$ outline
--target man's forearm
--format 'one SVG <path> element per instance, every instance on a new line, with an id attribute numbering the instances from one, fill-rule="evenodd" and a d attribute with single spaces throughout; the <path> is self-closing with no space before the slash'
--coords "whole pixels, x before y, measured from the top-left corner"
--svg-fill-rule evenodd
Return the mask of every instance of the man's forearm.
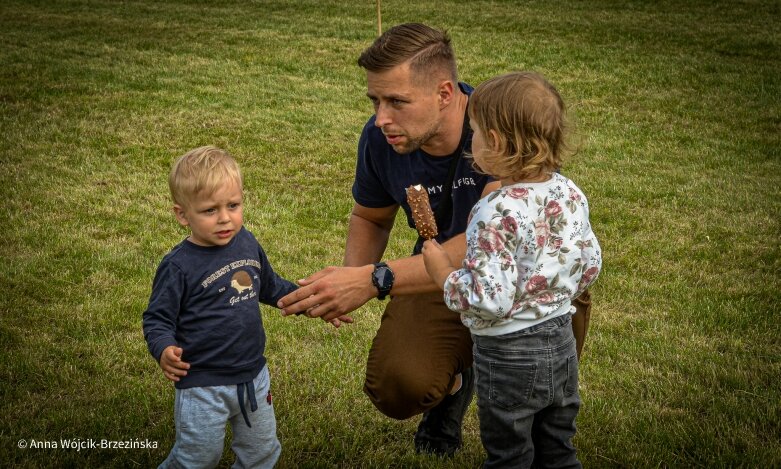
<path id="1" fill-rule="evenodd" d="M 381 258 L 387 246 L 390 233 L 390 229 L 378 225 L 358 216 L 351 215 L 348 231 L 343 266 L 356 267 L 378 262 Z"/>

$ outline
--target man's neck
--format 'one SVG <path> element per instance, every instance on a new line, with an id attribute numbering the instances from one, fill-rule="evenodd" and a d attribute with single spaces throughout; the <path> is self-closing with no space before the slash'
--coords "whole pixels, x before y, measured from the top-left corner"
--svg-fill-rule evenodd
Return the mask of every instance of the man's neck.
<path id="1" fill-rule="evenodd" d="M 431 156 L 448 156 L 454 153 L 458 148 L 461 140 L 464 118 L 468 102 L 468 95 L 461 91 L 460 87 L 457 87 L 457 91 L 454 99 L 447 108 L 443 110 L 443 114 L 438 133 L 428 142 L 421 146 L 421 149 Z"/>

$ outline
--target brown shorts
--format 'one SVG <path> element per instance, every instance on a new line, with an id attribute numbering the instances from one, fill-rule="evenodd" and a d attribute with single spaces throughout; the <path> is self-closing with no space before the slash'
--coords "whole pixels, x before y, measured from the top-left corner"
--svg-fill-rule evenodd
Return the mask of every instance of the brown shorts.
<path id="1" fill-rule="evenodd" d="M 573 331 L 576 341 L 576 346 L 578 359 L 580 360 L 589 324 L 591 307 L 591 296 L 589 290 L 587 289 L 582 292 L 580 296 L 574 299 L 572 303 L 575 307 L 576 311 L 572 318 L 572 325 Z"/>
<path id="2" fill-rule="evenodd" d="M 386 308 L 368 356 L 364 391 L 372 402 L 383 414 L 396 419 L 405 419 L 421 413 L 435 406 L 448 394 L 459 372 L 472 365 L 472 342 L 470 332 L 461 322 L 459 314 L 448 309 L 443 302 L 443 292 L 428 293 L 393 297 Z"/>
<path id="3" fill-rule="evenodd" d="M 458 373 L 472 365 L 472 343 L 470 331 L 461 323 L 459 314 L 451 311 L 444 304 L 442 292 L 428 293 L 393 297 L 386 308 L 368 356 L 364 391 L 372 402 L 383 414 L 396 419 L 405 419 L 421 413 L 435 406 L 448 394 Z M 571 320 L 579 356 L 580 356 L 588 327 L 591 307 L 590 295 L 587 289 L 573 303 L 577 311 Z"/>

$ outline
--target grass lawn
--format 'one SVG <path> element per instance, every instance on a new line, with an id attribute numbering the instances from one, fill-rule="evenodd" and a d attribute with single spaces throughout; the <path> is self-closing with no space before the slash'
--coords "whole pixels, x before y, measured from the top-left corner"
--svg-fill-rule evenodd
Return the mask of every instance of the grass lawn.
<path id="1" fill-rule="evenodd" d="M 377 36 L 376 2 L 297 1 L 3 1 L 0 11 L 0 191 L 3 214 L 0 276 L 0 459 L 5 467 L 152 467 L 164 459 L 174 440 L 173 389 L 147 352 L 140 325 L 155 269 L 162 256 L 185 235 L 171 214 L 166 175 L 173 159 L 191 148 L 212 143 L 233 152 L 246 174 L 246 224 L 262 242 L 278 272 L 293 280 L 342 261 L 358 135 L 371 110 L 357 56 Z M 582 405 L 575 444 L 586 467 L 781 467 L 781 48 L 781 5 L 776 1 L 529 1 L 426 1 L 383 1 L 383 27 L 414 20 L 449 30 L 458 56 L 461 79 L 475 85 L 496 74 L 519 69 L 539 70 L 557 85 L 573 113 L 581 150 L 563 169 L 589 196 L 594 227 L 604 251 L 604 272 L 592 290 L 595 304 L 581 372 Z M 396 422 L 377 413 L 361 391 L 368 347 L 379 323 L 382 303 L 373 300 L 354 313 L 356 324 L 336 330 L 319 321 L 281 317 L 275 308 L 262 307 L 282 453 L 279 468 L 479 467 L 483 459 L 474 402 L 466 417 L 464 449 L 451 461 L 415 455 L 411 441 L 418 419 Z M 415 236 L 400 217 L 385 258 L 408 254 Z M 87 448 L 92 441 L 149 442 L 154 448 Z M 227 446 L 223 466 L 233 461 Z M 61 446 L 81 442 L 81 450 Z"/>

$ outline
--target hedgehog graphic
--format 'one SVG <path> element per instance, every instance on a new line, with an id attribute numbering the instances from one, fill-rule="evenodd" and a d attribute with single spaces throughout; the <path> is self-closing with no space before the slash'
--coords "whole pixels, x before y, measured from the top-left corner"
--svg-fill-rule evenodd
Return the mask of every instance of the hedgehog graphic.
<path id="1" fill-rule="evenodd" d="M 250 276 L 245 270 L 240 270 L 233 274 L 231 281 L 231 287 L 235 289 L 239 293 L 237 294 L 241 294 L 246 290 L 253 290 L 252 281 Z"/>

